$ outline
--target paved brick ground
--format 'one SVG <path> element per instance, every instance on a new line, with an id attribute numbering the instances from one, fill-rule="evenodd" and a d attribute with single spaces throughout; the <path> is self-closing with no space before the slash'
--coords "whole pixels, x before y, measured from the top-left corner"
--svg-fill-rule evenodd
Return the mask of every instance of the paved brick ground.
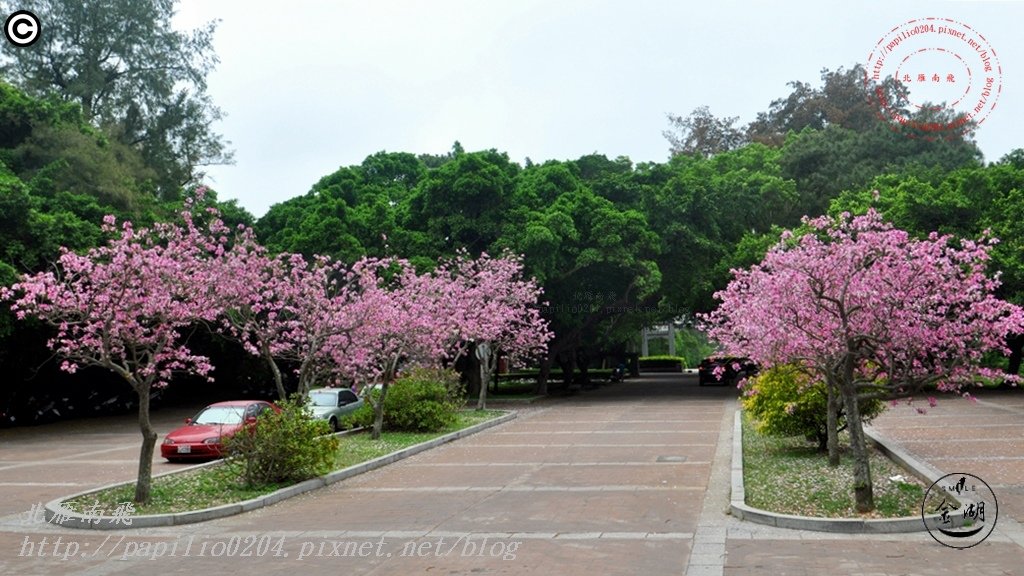
<path id="1" fill-rule="evenodd" d="M 65 495 L 136 477 L 141 438 L 136 415 L 125 415 L 0 430 L 0 516 L 29 512 L 32 506 Z M 192 416 L 198 407 L 162 409 L 153 413 L 153 424 L 161 436 L 181 425 L 186 417 Z M 159 445 L 154 458 L 153 470 L 155 474 L 173 470 L 178 467 L 159 458 Z"/>
<path id="2" fill-rule="evenodd" d="M 1013 390 L 1009 391 L 979 391 L 973 400 L 956 397 L 942 398 L 936 408 L 927 409 L 925 414 L 918 414 L 913 406 L 901 405 L 890 409 L 874 423 L 875 429 L 896 442 L 909 453 L 945 473 L 969 473 L 979 477 L 991 486 L 999 502 L 1001 518 L 1012 518 L 1018 522 L 1024 522 L 1024 391 Z M 1020 572 L 1024 575 L 1024 564 Z"/>
<path id="3" fill-rule="evenodd" d="M 999 517 L 995 533 L 975 548 L 956 550 L 939 545 L 926 534 L 906 534 L 883 537 L 827 535 L 765 528 L 746 530 L 737 526 L 731 530 L 724 573 L 728 576 L 750 576 L 768 574 L 779 576 L 799 576 L 819 574 L 937 576 L 966 574 L 990 576 L 1024 576 L 1024 533 L 1019 525 L 1024 518 L 1024 391 L 980 391 L 975 402 L 957 397 L 941 398 L 938 406 L 919 415 L 915 407 L 903 404 L 889 409 L 873 423 L 876 432 L 914 457 L 945 473 L 963 472 L 976 475 L 991 485 L 999 501 Z"/>
<path id="4" fill-rule="evenodd" d="M 631 381 L 523 410 L 516 421 L 339 484 L 252 513 L 199 525 L 168 529 L 128 530 L 107 537 L 40 526 L 15 528 L 9 516 L 7 530 L 0 532 L 0 572 L 126 574 L 156 567 L 164 574 L 222 571 L 227 566 L 254 574 L 279 574 L 294 567 L 305 574 L 528 573 L 573 574 L 682 574 L 687 565 L 723 423 L 730 419 L 732 389 L 698 387 L 693 377 L 674 376 Z M 261 558 L 228 557 L 231 541 L 264 539 L 267 549 Z M 61 536 L 79 546 L 67 561 L 52 558 L 54 538 Z M 147 546 L 164 551 L 163 559 L 120 558 Z M 48 463 L 52 470 L 63 468 L 61 461 Z M 42 536 L 50 537 L 42 557 Z"/>
<path id="5" fill-rule="evenodd" d="M 692 375 L 641 378 L 524 409 L 519 418 L 505 425 L 316 492 L 251 513 L 207 523 L 170 528 L 93 533 L 22 523 L 18 516 L 30 503 L 132 475 L 137 438 L 115 434 L 133 432 L 130 419 L 112 430 L 83 423 L 69 427 L 77 432 L 73 446 L 56 444 L 52 439 L 68 430 L 31 429 L 0 432 L 0 574 L 180 574 L 242 572 L 252 575 L 297 572 L 304 574 L 537 574 L 739 576 L 770 575 L 1024 575 L 1024 537 L 1019 522 L 1024 512 L 1024 476 L 1020 426 L 1024 417 L 1024 395 L 992 394 L 975 403 L 953 399 L 923 417 L 903 407 L 892 410 L 876 422 L 876 429 L 941 470 L 970 471 L 990 481 L 1000 499 L 1000 526 L 985 543 L 961 552 L 940 546 L 925 533 L 878 536 L 829 534 L 772 528 L 740 522 L 726 515 L 735 390 L 698 387 Z M 109 433 L 116 446 L 90 447 Z M 170 427 L 180 415 L 172 414 L 161 424 Z"/>

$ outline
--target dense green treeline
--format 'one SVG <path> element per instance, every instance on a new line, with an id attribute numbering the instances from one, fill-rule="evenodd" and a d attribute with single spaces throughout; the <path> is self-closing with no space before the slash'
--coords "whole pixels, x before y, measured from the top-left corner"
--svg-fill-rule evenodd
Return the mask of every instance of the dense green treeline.
<path id="1" fill-rule="evenodd" d="M 620 355 L 641 326 L 710 309 L 714 291 L 726 285 L 730 268 L 755 263 L 777 236 L 779 227 L 797 226 L 802 215 L 844 209 L 863 211 L 873 204 L 899 225 L 921 234 L 935 229 L 975 235 L 988 228 L 1001 238 L 996 263 L 1004 272 L 1006 296 L 1020 301 L 1024 270 L 1021 263 L 1024 154 L 1019 151 L 986 166 L 969 133 L 945 139 L 921 139 L 858 112 L 836 117 L 837 103 L 849 101 L 849 72 L 824 72 L 822 89 L 799 84 L 790 97 L 778 101 L 727 146 L 700 146 L 691 151 L 676 150 L 665 162 L 634 162 L 597 153 L 570 160 L 516 163 L 500 150 L 466 151 L 457 142 L 449 153 L 434 155 L 382 151 L 322 177 L 308 192 L 276 205 L 256 221 L 235 202 L 216 202 L 231 223 L 253 223 L 261 241 L 273 251 L 329 254 L 349 261 L 364 255 L 401 255 L 423 268 L 463 247 L 474 254 L 510 250 L 524 255 L 527 269 L 545 287 L 545 313 L 556 333 L 544 371 L 556 364 L 569 374 L 606 354 Z M 77 104 L 55 98 L 31 97 L 7 84 L 0 84 L 0 280 L 9 284 L 17 274 L 47 268 L 63 245 L 78 251 L 102 241 L 98 224 L 107 212 L 145 224 L 167 217 L 177 204 L 155 186 L 152 171 L 138 149 L 123 144 L 89 121 Z M 16 322 L 6 307 L 0 308 L 0 366 L 9 377 L 0 389 L 0 413 L 31 412 L 51 388 L 100 399 L 121 384 L 88 370 L 71 377 L 59 372 L 45 349 L 46 331 L 30 322 Z M 218 385 L 260 386 L 267 376 L 230 345 L 197 331 L 218 370 Z"/>
<path id="2" fill-rule="evenodd" d="M 827 121 L 828 94 L 800 85 L 804 99 L 777 106 L 750 125 L 744 143 L 705 153 L 678 152 L 665 162 L 633 163 L 627 158 L 592 154 L 573 160 L 518 164 L 498 150 L 466 152 L 457 142 L 448 156 L 425 158 L 402 152 L 373 154 L 360 165 L 343 167 L 319 180 L 308 193 L 276 205 L 256 223 L 259 236 L 272 250 L 332 254 L 346 259 L 362 255 L 400 254 L 425 265 L 462 247 L 474 253 L 510 250 L 525 255 L 527 270 L 541 281 L 550 304 L 546 311 L 556 334 L 547 365 L 557 361 L 567 373 L 577 362 L 581 367 L 598 355 L 619 353 L 642 325 L 710 309 L 714 291 L 726 283 L 730 267 L 756 262 L 777 236 L 777 228 L 798 225 L 801 215 L 825 213 L 835 198 L 880 187 L 885 177 L 895 182 L 956 174 L 998 172 L 1003 164 L 986 167 L 969 134 L 928 140 L 860 115 L 851 127 Z M 824 72 L 823 81 L 835 93 L 837 84 L 857 82 L 857 74 Z M 787 129 L 782 137 L 766 137 L 774 129 Z"/>

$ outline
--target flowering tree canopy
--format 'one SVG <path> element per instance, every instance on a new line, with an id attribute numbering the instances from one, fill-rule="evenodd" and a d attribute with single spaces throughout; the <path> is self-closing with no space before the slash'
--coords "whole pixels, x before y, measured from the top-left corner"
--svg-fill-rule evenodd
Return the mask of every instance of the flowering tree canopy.
<path id="1" fill-rule="evenodd" d="M 464 254 L 429 273 L 418 274 L 409 262 L 395 258 L 364 258 L 350 266 L 320 255 L 310 260 L 292 253 L 271 257 L 245 225 L 231 231 L 212 207 L 200 226 L 193 217 L 194 200 L 188 200 L 180 223 L 157 224 L 150 230 L 135 230 L 129 222 L 116 229 L 114 217 L 105 218 L 104 231 L 119 236 L 82 256 L 64 249 L 57 271 L 26 276 L 0 297 L 16 299 L 13 308 L 19 318 L 35 316 L 54 326 L 57 333 L 48 345 L 63 359 L 62 369 L 73 372 L 80 366 L 102 366 L 122 376 L 138 394 L 143 445 L 135 500 L 143 503 L 149 499 L 151 463 L 156 436 L 149 419 L 150 388 L 167 385 L 176 370 L 208 376 L 213 367 L 205 357 L 192 354 L 182 335 L 197 322 L 216 323 L 252 354 L 262 357 L 272 370 L 279 396 L 286 397 L 279 359 L 296 365 L 299 395 L 313 386 L 344 381 L 383 384 L 379 401 L 371 399 L 377 412 L 374 434 L 379 436 L 384 396 L 401 363 L 429 365 L 457 359 L 472 342 L 491 342 L 516 355 L 542 351 L 550 335 L 535 306 L 540 291 L 533 280 L 522 279 L 522 262 L 515 258 L 469 260 Z"/>
<path id="2" fill-rule="evenodd" d="M 224 225 L 215 219 L 204 229 L 194 222 L 189 202 L 182 213 L 183 223 L 159 223 L 151 229 L 137 230 L 127 221 L 118 229 L 113 216 L 105 217 L 103 231 L 114 236 L 107 244 L 90 250 L 82 255 L 63 249 L 55 271 L 25 276 L 0 296 L 17 299 L 12 307 L 18 318 L 37 317 L 57 329 L 47 345 L 63 358 L 61 368 L 73 374 L 79 367 L 96 366 L 112 370 L 132 386 L 139 398 L 139 421 L 143 439 L 135 497 L 136 502 L 148 502 L 153 452 L 157 435 L 149 420 L 150 388 L 166 386 L 176 371 L 208 375 L 213 368 L 207 358 L 192 354 L 183 335 L 186 328 L 198 321 L 213 321 L 219 313 L 214 287 L 210 281 L 210 261 L 224 252 Z"/>
<path id="3" fill-rule="evenodd" d="M 418 274 L 408 262 L 399 259 L 361 260 L 352 269 L 359 278 L 359 295 L 354 302 L 355 315 L 364 319 L 353 333 L 354 347 L 337 360 L 356 380 L 381 382 L 383 399 L 400 363 L 411 365 L 428 365 L 456 361 L 474 343 L 488 342 L 513 354 L 525 355 L 544 350 L 549 334 L 536 306 L 540 291 L 533 280 L 522 280 L 522 263 L 513 257 L 491 258 L 485 254 L 474 260 L 461 253 L 456 259 L 443 262 L 430 273 Z M 382 401 L 372 399 L 376 413 L 374 434 L 378 434 Z"/>
<path id="4" fill-rule="evenodd" d="M 994 239 L 956 241 L 951 237 L 934 234 L 920 241 L 882 221 L 874 210 L 864 216 L 805 220 L 812 232 L 796 239 L 786 232 L 781 243 L 769 252 L 762 263 L 747 271 L 734 271 L 734 280 L 715 297 L 722 301 L 718 309 L 706 317 L 712 337 L 724 346 L 724 353 L 746 356 L 765 366 L 796 361 L 825 377 L 842 374 L 848 361 L 853 362 L 852 382 L 860 397 L 894 398 L 909 396 L 932 384 L 945 392 L 975 381 L 976 375 L 1002 375 L 978 366 L 985 352 L 1005 349 L 1006 334 L 1024 327 L 1024 311 L 992 295 L 999 282 L 985 273 Z"/>
<path id="5" fill-rule="evenodd" d="M 352 350 L 352 332 L 364 319 L 355 315 L 354 303 L 359 294 L 354 272 L 325 257 L 317 257 L 310 261 L 297 254 L 282 254 L 272 259 L 252 238 L 247 228 L 225 257 L 219 270 L 218 292 L 224 311 L 222 325 L 226 332 L 241 341 L 247 351 L 264 359 L 272 370 L 279 396 L 284 399 L 286 395 L 278 360 L 290 361 L 297 366 L 300 395 L 320 382 L 337 380 L 344 367 L 335 360 Z"/>
<path id="6" fill-rule="evenodd" d="M 510 254 L 495 259 L 484 252 L 478 259 L 471 259 L 463 252 L 453 259 L 442 263 L 433 273 L 433 277 L 449 287 L 451 309 L 448 318 L 449 325 L 445 330 L 455 359 L 464 354 L 471 344 L 493 347 L 512 357 L 531 357 L 543 352 L 552 336 L 547 323 L 541 316 L 538 306 L 542 291 L 534 279 L 524 279 L 522 259 Z M 485 408 L 487 380 L 496 366 L 497 354 L 492 354 L 481 368 L 486 376 L 480 388 L 479 408 Z"/>
<path id="7" fill-rule="evenodd" d="M 855 459 L 855 484 L 859 510 L 873 507 L 857 401 L 876 398 L 891 399 L 911 396 L 933 386 L 942 391 L 955 391 L 983 376 L 997 376 L 996 372 L 978 366 L 984 354 L 992 350 L 1005 351 L 1006 334 L 1024 330 L 1024 310 L 994 297 L 999 275 L 989 276 L 986 269 L 994 239 L 960 240 L 934 233 L 925 239 L 913 239 L 905 232 L 894 228 L 872 210 L 864 216 L 804 219 L 809 232 L 797 239 L 788 231 L 761 263 L 748 270 L 733 270 L 734 278 L 725 290 L 715 294 L 722 304 L 705 318 L 711 337 L 721 344 L 725 354 L 749 357 L 764 367 L 792 362 L 815 374 L 843 396 Z"/>

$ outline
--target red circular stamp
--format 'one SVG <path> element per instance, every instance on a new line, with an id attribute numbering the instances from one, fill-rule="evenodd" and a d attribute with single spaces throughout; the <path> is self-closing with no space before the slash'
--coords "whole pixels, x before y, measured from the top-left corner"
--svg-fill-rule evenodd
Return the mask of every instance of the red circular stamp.
<path id="1" fill-rule="evenodd" d="M 1002 72 L 995 50 L 983 35 L 966 24 L 947 18 L 926 18 L 908 21 L 893 28 L 880 39 L 869 55 L 865 69 L 865 87 L 881 118 L 909 135 L 928 139 L 945 138 L 981 125 L 995 108 L 1002 89 Z"/>

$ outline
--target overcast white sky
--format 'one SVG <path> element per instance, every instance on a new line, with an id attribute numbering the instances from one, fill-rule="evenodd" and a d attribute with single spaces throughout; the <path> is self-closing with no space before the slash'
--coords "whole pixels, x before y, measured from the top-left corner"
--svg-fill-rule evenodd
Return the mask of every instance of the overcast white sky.
<path id="1" fill-rule="evenodd" d="M 228 116 L 216 128 L 233 144 L 235 165 L 210 168 L 211 183 L 223 199 L 234 198 L 259 217 L 273 204 L 304 193 L 321 177 L 381 150 L 444 154 L 457 139 L 468 150 L 498 148 L 517 162 L 572 159 L 594 152 L 641 161 L 663 161 L 667 158 L 666 113 L 687 114 L 699 105 L 708 105 L 716 116 L 737 116 L 745 124 L 774 99 L 789 94 L 788 81 L 799 80 L 818 85 L 821 70 L 864 64 L 878 41 L 892 29 L 912 19 L 935 17 L 954 19 L 983 34 L 997 54 L 1002 70 L 999 103 L 983 124 L 976 138 L 989 162 L 1024 144 L 1018 135 L 1024 120 L 1024 43 L 1019 39 L 1024 3 L 1012 1 L 926 2 L 735 1 L 605 0 L 394 0 L 254 2 L 250 0 L 181 0 L 176 27 L 193 28 L 208 20 L 221 19 L 213 44 L 222 62 L 209 78 L 209 93 Z"/>

